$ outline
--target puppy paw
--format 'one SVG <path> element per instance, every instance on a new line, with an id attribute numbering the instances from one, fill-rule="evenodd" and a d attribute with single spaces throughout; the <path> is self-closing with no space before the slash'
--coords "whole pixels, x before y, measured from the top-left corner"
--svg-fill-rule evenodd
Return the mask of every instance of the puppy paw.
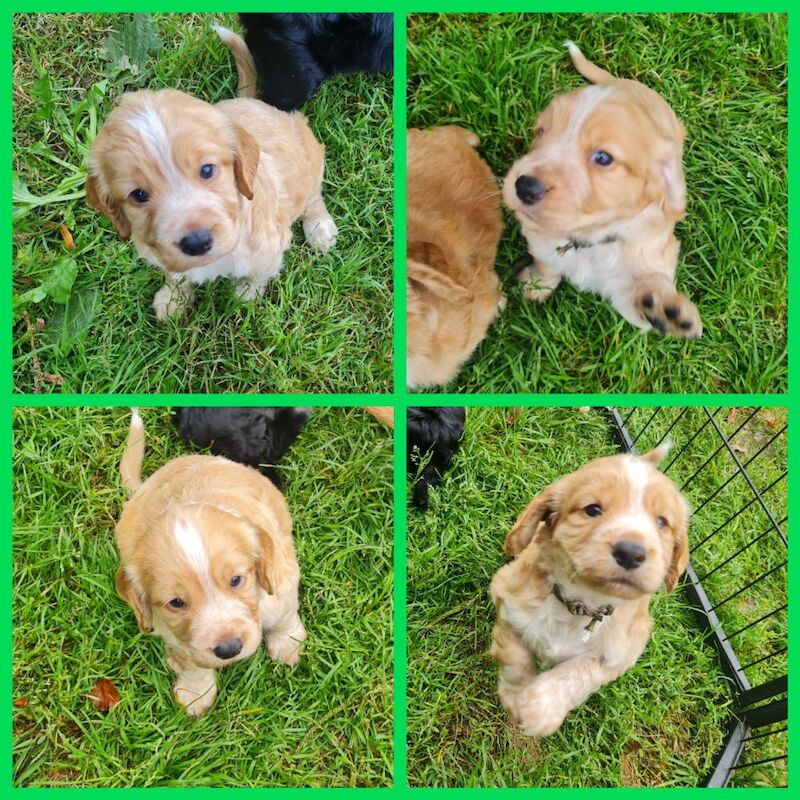
<path id="1" fill-rule="evenodd" d="M 212 674 L 210 679 L 206 677 L 191 679 L 184 676 L 179 678 L 173 688 L 173 695 L 177 703 L 182 706 L 191 717 L 198 718 L 208 711 L 213 704 L 217 694 L 215 675 L 213 671 L 208 671 Z"/>
<path id="2" fill-rule="evenodd" d="M 508 299 L 505 295 L 501 295 L 497 303 L 497 310 L 498 314 L 503 312 L 506 308 L 508 303 Z"/>
<path id="3" fill-rule="evenodd" d="M 516 709 L 518 720 L 524 734 L 530 736 L 543 737 L 552 735 L 561 727 L 567 712 L 557 698 L 557 687 L 548 686 L 546 681 L 536 680 L 520 692 L 516 705 Z"/>
<path id="4" fill-rule="evenodd" d="M 523 296 L 528 300 L 538 302 L 545 302 L 551 295 L 560 282 L 560 277 L 558 276 L 553 279 L 543 277 L 534 269 L 533 265 L 529 265 L 520 270 L 515 277 L 517 281 L 524 284 L 523 289 Z"/>
<path id="5" fill-rule="evenodd" d="M 193 290 L 184 284 L 174 285 L 166 284 L 154 295 L 153 306 L 156 318 L 160 322 L 164 322 L 168 317 L 180 315 L 191 302 L 193 295 Z"/>
<path id="6" fill-rule="evenodd" d="M 325 253 L 335 245 L 338 233 L 337 227 L 330 216 L 303 220 L 303 229 L 306 240 L 310 246 L 321 253 Z"/>
<path id="7" fill-rule="evenodd" d="M 302 649 L 302 642 L 308 637 L 302 622 L 298 619 L 294 627 L 288 632 L 268 632 L 266 636 L 266 645 L 268 654 L 272 659 L 290 666 L 298 665 Z"/>
<path id="8" fill-rule="evenodd" d="M 236 296 L 241 300 L 247 302 L 251 301 L 265 294 L 267 285 L 263 283 L 255 283 L 244 280 L 239 282 L 235 289 Z"/>
<path id="9" fill-rule="evenodd" d="M 671 287 L 656 286 L 641 288 L 635 299 L 635 308 L 643 320 L 661 333 L 684 338 L 698 338 L 702 335 L 703 329 L 699 313 L 696 307 L 688 298 Z"/>

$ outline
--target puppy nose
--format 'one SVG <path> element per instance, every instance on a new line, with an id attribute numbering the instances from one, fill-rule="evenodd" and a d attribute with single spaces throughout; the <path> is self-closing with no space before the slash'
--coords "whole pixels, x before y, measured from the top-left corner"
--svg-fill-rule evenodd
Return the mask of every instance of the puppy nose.
<path id="1" fill-rule="evenodd" d="M 618 543 L 613 547 L 612 554 L 616 562 L 626 570 L 632 570 L 641 566 L 646 561 L 646 551 L 642 546 L 633 542 L 623 541 Z"/>
<path id="2" fill-rule="evenodd" d="M 216 646 L 213 651 L 216 656 L 221 659 L 229 659 L 234 657 L 241 652 L 243 645 L 241 638 L 233 638 L 235 639 L 230 639 Z"/>
<path id="3" fill-rule="evenodd" d="M 545 195 L 547 190 L 542 182 L 536 177 L 525 175 L 521 175 L 515 183 L 516 194 L 523 203 L 527 205 L 532 205 L 540 201 Z"/>
<path id="4" fill-rule="evenodd" d="M 213 244 L 213 238 L 211 232 L 207 229 L 201 229 L 192 232 L 185 236 L 179 241 L 178 245 L 182 252 L 191 256 L 198 256 L 209 252 Z"/>

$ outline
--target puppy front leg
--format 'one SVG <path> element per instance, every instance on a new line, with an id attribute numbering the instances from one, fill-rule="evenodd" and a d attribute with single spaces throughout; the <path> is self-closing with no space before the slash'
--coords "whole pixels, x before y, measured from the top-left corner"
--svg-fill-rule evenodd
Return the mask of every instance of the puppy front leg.
<path id="1" fill-rule="evenodd" d="M 498 691 L 502 704 L 515 719 L 519 721 L 517 704 L 520 692 L 536 678 L 536 673 L 531 652 L 514 632 L 503 621 L 498 621 L 493 628 L 490 654 L 499 663 Z"/>
<path id="2" fill-rule="evenodd" d="M 321 253 L 325 253 L 335 245 L 338 232 L 337 227 L 327 210 L 321 192 L 320 185 L 311 196 L 302 215 L 304 235 L 308 244 Z"/>
<path id="3" fill-rule="evenodd" d="M 515 277 L 517 281 L 523 283 L 523 294 L 526 299 L 538 302 L 544 302 L 550 297 L 561 281 L 561 275 L 543 262 L 534 257 L 533 262 L 519 271 Z"/>
<path id="4" fill-rule="evenodd" d="M 612 297 L 612 304 L 627 321 L 647 331 L 651 326 L 662 333 L 684 338 L 699 338 L 703 331 L 700 315 L 695 305 L 684 295 L 677 291 L 672 280 L 665 275 L 656 273 L 645 273 L 632 276 L 630 283 L 616 296 Z"/>
<path id="5" fill-rule="evenodd" d="M 187 280 L 181 276 L 167 272 L 165 276 L 165 283 L 154 296 L 153 305 L 156 318 L 160 323 L 168 317 L 179 314 L 192 302 L 194 293 L 193 289 Z"/>
<path id="6" fill-rule="evenodd" d="M 592 694 L 605 684 L 613 680 L 625 671 L 629 665 L 612 669 L 600 658 L 581 657 L 568 660 L 539 675 L 519 693 L 517 707 L 520 724 L 525 734 L 531 736 L 549 736 L 559 729 L 568 713 L 579 706 Z"/>
<path id="7" fill-rule="evenodd" d="M 302 642 L 306 640 L 307 633 L 298 613 L 299 603 L 298 597 L 299 575 L 291 591 L 291 595 L 281 598 L 262 592 L 260 599 L 261 621 L 265 636 L 268 655 L 273 659 L 291 666 L 298 664 L 302 649 Z"/>
<path id="8" fill-rule="evenodd" d="M 196 666 L 187 656 L 175 649 L 167 647 L 168 663 L 176 674 L 177 680 L 173 687 L 173 695 L 177 703 L 185 708 L 189 715 L 197 718 L 203 715 L 212 705 L 217 695 L 216 676 L 216 670 Z"/>

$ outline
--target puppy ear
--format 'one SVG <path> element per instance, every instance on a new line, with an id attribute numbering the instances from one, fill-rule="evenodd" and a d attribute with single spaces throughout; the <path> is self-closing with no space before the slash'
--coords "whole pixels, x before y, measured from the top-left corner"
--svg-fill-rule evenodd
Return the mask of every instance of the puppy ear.
<path id="1" fill-rule="evenodd" d="M 677 532 L 676 535 L 670 564 L 665 575 L 664 584 L 667 592 L 671 592 L 676 588 L 678 581 L 685 571 L 689 561 L 688 531 L 686 522 L 684 521 Z"/>
<path id="2" fill-rule="evenodd" d="M 672 446 L 671 440 L 667 440 L 648 453 L 638 456 L 640 459 L 656 467 L 660 464 L 670 451 Z"/>
<path id="3" fill-rule="evenodd" d="M 551 485 L 529 503 L 528 505 L 518 517 L 512 529 L 506 537 L 504 545 L 504 552 L 508 555 L 517 555 L 527 547 L 542 522 L 547 522 L 555 510 L 554 485 Z"/>
<path id="4" fill-rule="evenodd" d="M 454 303 L 470 303 L 474 298 L 473 292 L 455 281 L 445 273 L 419 261 L 409 259 L 407 263 L 407 290 L 409 294 L 419 295 L 425 293 L 429 293 Z M 435 244 L 429 244 L 429 249 L 438 248 Z"/>
<path id="5" fill-rule="evenodd" d="M 116 574 L 116 588 L 119 596 L 129 604 L 134 612 L 139 629 L 145 633 L 152 632 L 152 611 L 148 600 L 144 593 L 130 577 L 124 567 L 120 565 Z"/>
<path id="6" fill-rule="evenodd" d="M 131 226 L 119 205 L 111 196 L 109 192 L 102 187 L 100 181 L 90 171 L 85 184 L 86 198 L 89 205 L 111 220 L 118 234 L 122 240 L 127 240 L 131 234 Z"/>
<path id="7" fill-rule="evenodd" d="M 260 149 L 255 139 L 240 125 L 233 123 L 233 128 L 236 139 L 234 154 L 234 174 L 237 187 L 240 193 L 249 200 L 253 200 L 253 188 L 260 155 Z"/>

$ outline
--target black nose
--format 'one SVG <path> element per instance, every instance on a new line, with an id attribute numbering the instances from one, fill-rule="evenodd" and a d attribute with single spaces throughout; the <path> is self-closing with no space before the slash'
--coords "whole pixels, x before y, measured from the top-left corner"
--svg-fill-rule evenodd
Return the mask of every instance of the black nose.
<path id="1" fill-rule="evenodd" d="M 198 256 L 209 252 L 213 244 L 213 238 L 211 232 L 206 229 L 202 229 L 194 231 L 182 238 L 178 244 L 182 252 L 191 256 Z"/>
<path id="2" fill-rule="evenodd" d="M 515 183 L 516 194 L 523 203 L 527 205 L 532 205 L 540 201 L 545 195 L 547 190 L 542 182 L 536 177 L 525 175 L 521 175 Z"/>
<path id="3" fill-rule="evenodd" d="M 612 554 L 616 562 L 626 570 L 632 570 L 641 566 L 646 561 L 646 551 L 641 545 L 631 542 L 623 541 L 618 543 L 613 547 Z"/>
<path id="4" fill-rule="evenodd" d="M 230 639 L 216 646 L 213 651 L 216 656 L 221 659 L 229 659 L 234 657 L 242 651 L 243 644 L 240 638 L 233 638 L 235 639 Z"/>

